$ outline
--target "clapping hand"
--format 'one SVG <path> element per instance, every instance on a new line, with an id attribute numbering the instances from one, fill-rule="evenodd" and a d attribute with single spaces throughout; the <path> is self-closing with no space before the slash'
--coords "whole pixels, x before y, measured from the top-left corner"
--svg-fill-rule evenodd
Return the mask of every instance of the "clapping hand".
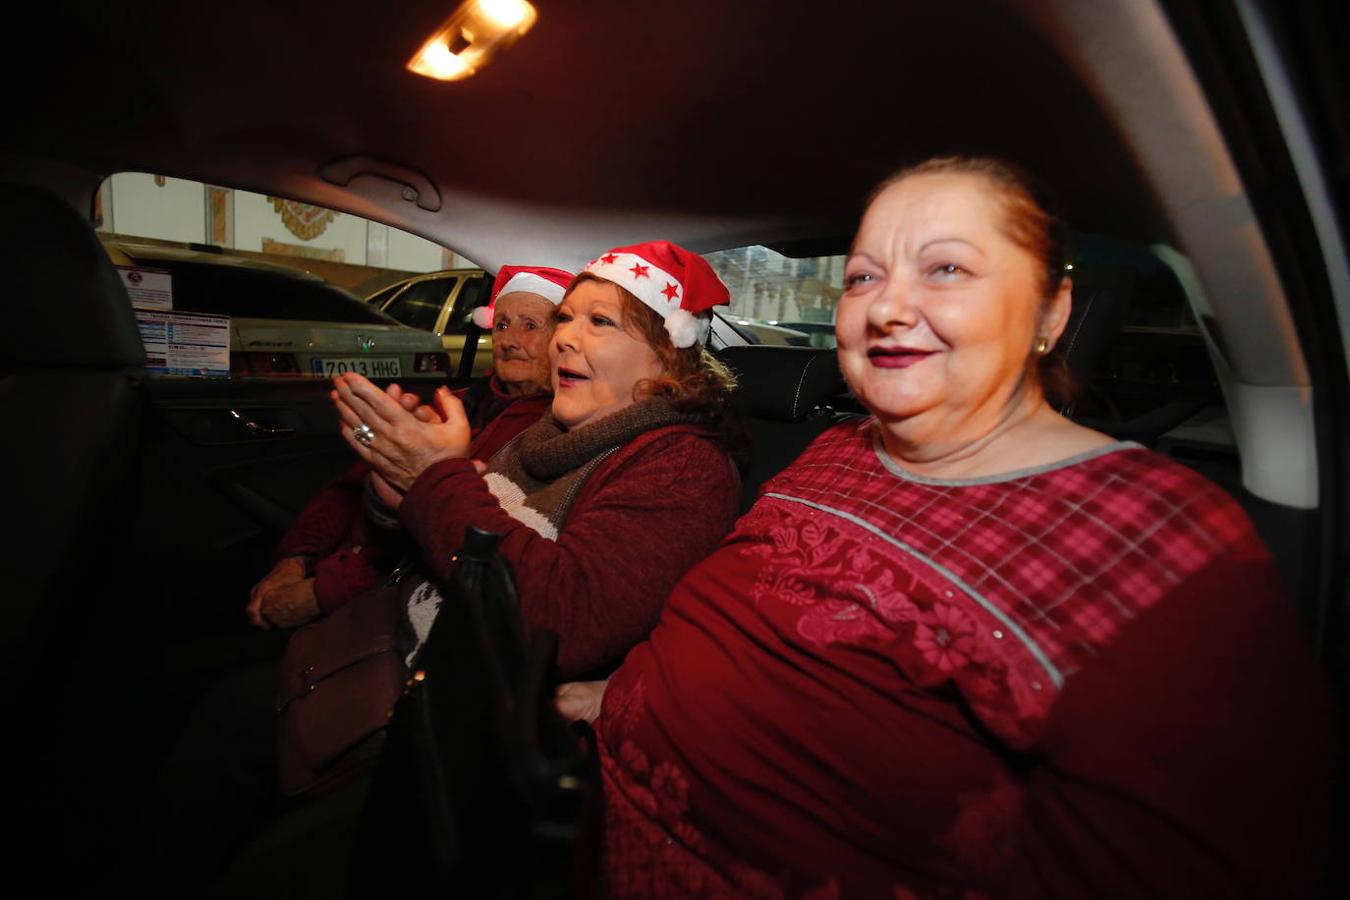
<path id="1" fill-rule="evenodd" d="M 388 484 L 404 492 L 428 466 L 445 459 L 467 457 L 469 448 L 470 427 L 462 404 L 446 387 L 438 387 L 433 403 L 434 409 L 416 405 L 411 413 L 403 403 L 408 394 L 382 391 L 361 375 L 346 373 L 335 378 L 332 396 L 341 418 L 343 437 L 361 458 L 369 463 Z"/>

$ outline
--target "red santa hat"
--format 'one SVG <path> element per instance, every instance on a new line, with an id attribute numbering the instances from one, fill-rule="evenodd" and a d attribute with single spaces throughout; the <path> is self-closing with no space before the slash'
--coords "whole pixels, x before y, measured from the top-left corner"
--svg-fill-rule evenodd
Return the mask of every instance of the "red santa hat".
<path id="1" fill-rule="evenodd" d="M 475 308 L 472 313 L 472 319 L 477 326 L 486 330 L 493 328 L 495 316 L 494 310 L 498 298 L 504 295 L 517 292 L 527 292 L 542 296 L 555 306 L 560 303 L 568 286 L 574 277 L 572 273 L 557 268 L 503 265 L 497 273 L 488 305 Z"/>
<path id="2" fill-rule="evenodd" d="M 706 343 L 711 324 L 711 307 L 730 303 L 729 290 L 702 257 L 668 241 L 651 241 L 638 245 L 616 248 L 590 262 L 583 271 L 621 286 L 662 317 L 674 347 L 683 348 Z"/>

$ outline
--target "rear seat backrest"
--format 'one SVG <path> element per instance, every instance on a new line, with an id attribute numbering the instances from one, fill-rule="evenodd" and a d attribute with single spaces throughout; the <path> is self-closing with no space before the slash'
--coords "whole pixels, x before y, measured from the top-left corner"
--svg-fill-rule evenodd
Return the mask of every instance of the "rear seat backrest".
<path id="1" fill-rule="evenodd" d="M 826 349 L 757 345 L 722 348 L 716 355 L 738 376 L 736 398 L 751 441 L 751 461 L 743 480 L 742 513 L 752 505 L 763 483 L 794 460 L 815 437 L 836 421 L 830 402 L 845 391 L 834 349 Z"/>
<path id="2" fill-rule="evenodd" d="M 0 258 L 9 283 L 0 338 L 0 405 L 15 431 L 7 442 L 5 497 L 12 522 L 17 524 L 0 553 L 5 590 L 0 601 L 0 658 L 3 662 L 3 708 L 8 711 L 26 702 L 62 709 L 51 688 L 62 654 L 73 654 L 71 636 L 89 620 L 89 612 L 123 602 L 116 575 L 126 563 L 141 420 L 145 356 L 128 295 L 89 223 L 55 194 L 22 185 L 0 184 Z"/>

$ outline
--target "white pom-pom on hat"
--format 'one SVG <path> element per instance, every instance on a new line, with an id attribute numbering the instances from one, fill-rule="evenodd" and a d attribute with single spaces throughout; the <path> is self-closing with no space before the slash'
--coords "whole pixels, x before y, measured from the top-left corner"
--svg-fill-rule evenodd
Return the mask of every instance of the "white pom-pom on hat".
<path id="1" fill-rule="evenodd" d="M 674 346 L 681 349 L 691 347 L 697 343 L 701 343 L 710 327 L 710 322 L 705 319 L 700 319 L 684 309 L 676 309 L 667 314 L 664 321 L 664 327 L 669 335 Z"/>
<path id="2" fill-rule="evenodd" d="M 473 309 L 471 314 L 473 323 L 482 330 L 491 330 L 494 322 L 494 307 L 488 306 L 481 306 Z"/>

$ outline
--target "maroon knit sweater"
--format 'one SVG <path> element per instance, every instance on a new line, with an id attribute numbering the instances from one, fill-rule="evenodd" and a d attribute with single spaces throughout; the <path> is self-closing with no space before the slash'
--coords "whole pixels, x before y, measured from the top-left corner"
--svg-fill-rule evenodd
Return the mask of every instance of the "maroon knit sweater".
<path id="1" fill-rule="evenodd" d="M 503 534 L 499 553 L 513 566 L 526 623 L 559 633 L 559 678 L 572 678 L 611 666 L 654 626 L 665 598 L 682 575 L 718 545 L 733 523 L 739 502 L 740 480 L 730 456 L 706 429 L 692 425 L 673 425 L 649 431 L 619 448 L 595 469 L 573 503 L 555 542 L 506 514 L 467 459 L 446 460 L 429 467 L 410 488 L 400 509 L 400 517 L 433 571 L 443 579 L 469 525 Z"/>

